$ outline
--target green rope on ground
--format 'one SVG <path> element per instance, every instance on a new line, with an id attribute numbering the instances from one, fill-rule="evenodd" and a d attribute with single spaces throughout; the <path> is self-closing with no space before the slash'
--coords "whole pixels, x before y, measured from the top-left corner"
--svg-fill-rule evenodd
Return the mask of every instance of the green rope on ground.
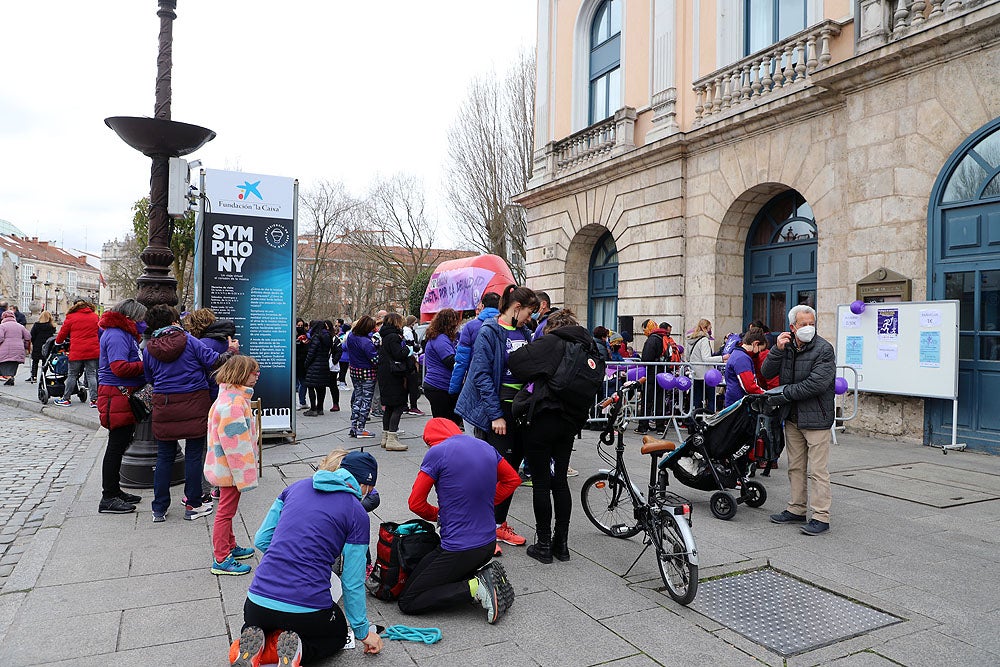
<path id="1" fill-rule="evenodd" d="M 440 629 L 436 628 L 418 628 L 401 625 L 391 625 L 380 636 L 386 639 L 393 640 L 403 640 L 423 643 L 429 645 L 436 643 L 442 639 L 442 633 Z"/>

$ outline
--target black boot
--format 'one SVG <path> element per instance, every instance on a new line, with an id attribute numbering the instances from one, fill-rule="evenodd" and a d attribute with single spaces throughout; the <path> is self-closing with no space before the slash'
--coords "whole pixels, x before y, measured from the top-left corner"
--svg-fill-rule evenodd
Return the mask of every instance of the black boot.
<path id="1" fill-rule="evenodd" d="M 536 543 L 528 546 L 526 552 L 528 556 L 544 564 L 549 564 L 553 562 L 552 545 L 550 533 L 542 533 L 540 532 L 536 534 Z"/>
<path id="2" fill-rule="evenodd" d="M 560 561 L 564 562 L 570 560 L 570 554 L 568 548 L 568 529 L 556 529 L 552 539 L 551 552 L 554 557 Z"/>

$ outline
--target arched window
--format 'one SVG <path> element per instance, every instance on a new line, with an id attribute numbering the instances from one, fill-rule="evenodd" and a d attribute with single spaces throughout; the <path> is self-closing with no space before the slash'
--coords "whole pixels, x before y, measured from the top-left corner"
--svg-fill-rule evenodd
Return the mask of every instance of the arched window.
<path id="1" fill-rule="evenodd" d="M 995 130 L 980 140 L 970 148 L 952 173 L 945 186 L 941 201 L 942 205 L 975 200 L 992 198 L 1000 196 L 1000 130 Z"/>
<path id="2" fill-rule="evenodd" d="M 744 319 L 745 323 L 757 320 L 764 322 L 773 332 L 787 329 L 786 313 L 793 305 L 803 304 L 816 307 L 816 266 L 817 226 L 811 207 L 797 191 L 789 190 L 774 197 L 761 208 L 751 226 L 747 241 L 745 265 L 745 288 Z"/>
<path id="3" fill-rule="evenodd" d="M 589 86 L 589 125 L 610 117 L 620 106 L 621 92 L 621 0 L 605 0 L 597 9 L 590 31 Z"/>
<path id="4" fill-rule="evenodd" d="M 588 325 L 591 329 L 599 325 L 612 329 L 617 329 L 618 273 L 617 248 L 612 234 L 608 231 L 596 243 L 591 257 L 588 284 Z"/>
<path id="5" fill-rule="evenodd" d="M 807 0 L 744 0 L 745 24 L 744 55 L 754 53 L 805 29 L 807 21 Z"/>

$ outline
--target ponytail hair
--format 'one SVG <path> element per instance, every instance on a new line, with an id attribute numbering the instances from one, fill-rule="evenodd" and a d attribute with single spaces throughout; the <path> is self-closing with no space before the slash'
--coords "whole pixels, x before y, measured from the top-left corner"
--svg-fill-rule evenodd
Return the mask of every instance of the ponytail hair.
<path id="1" fill-rule="evenodd" d="M 510 305 L 515 302 L 519 303 L 524 307 L 532 309 L 537 309 L 540 304 L 539 300 L 534 291 L 527 287 L 510 284 L 503 291 L 501 296 L 499 309 L 501 313 L 506 312 Z"/>

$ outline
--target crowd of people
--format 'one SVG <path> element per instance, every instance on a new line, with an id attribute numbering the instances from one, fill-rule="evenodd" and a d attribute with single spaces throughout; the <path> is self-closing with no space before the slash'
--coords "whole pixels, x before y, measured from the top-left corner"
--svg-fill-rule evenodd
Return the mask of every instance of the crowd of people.
<path id="1" fill-rule="evenodd" d="M 97 315 L 92 303 L 74 303 L 58 331 L 45 312 L 30 333 L 7 308 L 0 319 L 0 376 L 13 378 L 16 365 L 33 356 L 31 380 L 36 378 L 38 340 L 72 341 L 66 393 L 56 404 L 66 405 L 84 377 L 108 437 L 102 468 L 101 514 L 132 514 L 142 499 L 120 488 L 121 459 L 136 434 L 134 398 L 147 390 L 158 460 L 153 475 L 152 522 L 165 522 L 171 505 L 170 480 L 180 441 L 184 439 L 184 520 L 214 515 L 211 572 L 217 575 L 253 575 L 244 608 L 244 626 L 229 655 L 233 665 L 258 665 L 262 658 L 285 664 L 308 664 L 339 651 L 353 634 L 370 654 L 382 650 L 381 629 L 368 620 L 364 583 L 370 571 L 370 511 L 377 503 L 378 460 L 368 452 L 336 449 L 318 463 L 315 474 L 284 489 L 262 519 L 252 547 L 237 544 L 232 524 L 242 494 L 258 486 L 259 435 L 250 404 L 261 369 L 254 358 L 241 354 L 233 323 L 217 319 L 209 308 L 182 315 L 169 305 L 146 307 L 130 298 Z M 634 354 L 621 336 L 602 326 L 585 330 L 570 309 L 554 307 L 547 294 L 511 284 L 500 293 L 483 293 L 474 317 L 462 326 L 462 313 L 447 308 L 435 313 L 421 341 L 411 319 L 386 310 L 353 321 L 297 320 L 295 347 L 297 396 L 305 417 L 323 416 L 329 389 L 333 412 L 340 409 L 340 391 L 351 388 L 349 438 L 374 439 L 368 419 L 381 417 L 381 448 L 391 452 L 408 449 L 398 436 L 403 413 L 420 414 L 416 397 L 426 395 L 432 411 L 422 435 L 427 446 L 407 504 L 416 515 L 439 526 L 441 543 L 412 570 L 397 600 L 401 614 L 420 614 L 473 601 L 483 606 L 488 623 L 496 623 L 514 602 L 514 589 L 499 561 L 501 545 L 528 545 L 507 521 L 512 498 L 528 470 L 535 471 L 531 491 L 535 533 L 525 555 L 544 564 L 570 560 L 569 533 L 572 505 L 568 481 L 574 439 L 590 416 L 594 396 L 572 398 L 569 392 L 547 391 L 571 345 L 603 364 Z M 776 425 L 786 436 L 791 497 L 785 510 L 770 517 L 775 524 L 799 524 L 813 536 L 829 530 L 830 490 L 827 471 L 835 369 L 832 346 L 815 334 L 815 310 L 801 305 L 789 312 L 789 331 L 773 336 L 759 322 L 749 327 L 730 352 L 715 348 L 711 321 L 701 318 L 681 346 L 673 338 L 670 323 L 646 320 L 640 361 L 690 363 L 696 398 L 706 399 L 705 372 L 713 365 L 725 364 L 724 405 L 780 385 L 776 400 L 784 406 Z M 329 574 L 342 556 L 343 609 L 331 595 Z M 257 550 L 263 555 L 255 570 L 246 562 Z M 514 406 L 529 403 L 528 419 Z M 640 434 L 650 428 L 647 420 L 638 422 Z M 715 408 L 696 401 L 695 410 Z"/>

